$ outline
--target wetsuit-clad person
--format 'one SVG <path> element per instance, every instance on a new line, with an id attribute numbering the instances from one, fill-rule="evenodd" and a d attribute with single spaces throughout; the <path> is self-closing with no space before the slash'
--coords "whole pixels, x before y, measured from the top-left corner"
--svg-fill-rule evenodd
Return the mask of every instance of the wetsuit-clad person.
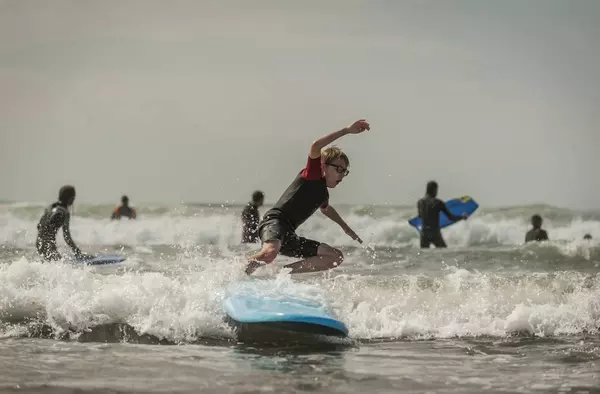
<path id="1" fill-rule="evenodd" d="M 437 248 L 443 248 L 447 247 L 441 233 L 439 222 L 439 216 L 441 211 L 452 221 L 466 220 L 467 215 L 458 216 L 451 213 L 447 208 L 443 201 L 437 198 L 438 188 L 438 184 L 434 181 L 429 181 L 426 187 L 426 195 L 418 201 L 417 206 L 418 210 L 418 214 L 422 222 L 422 226 L 420 236 L 420 244 L 421 248 L 429 248 L 432 244 Z"/>
<path id="2" fill-rule="evenodd" d="M 249 274 L 262 265 L 271 263 L 279 253 L 287 256 L 303 259 L 284 267 L 292 269 L 291 273 L 315 272 L 331 269 L 342 263 L 343 255 L 341 251 L 324 243 L 298 236 L 295 230 L 319 209 L 327 217 L 339 225 L 346 234 L 358 242 L 363 242 L 329 203 L 329 195 L 328 188 L 335 188 L 349 173 L 349 157 L 337 147 L 325 147 L 342 136 L 350 134 L 359 134 L 371 128 L 365 120 L 358 120 L 351 125 L 340 130 L 326 135 L 316 140 L 311 144 L 306 167 L 300 171 L 273 207 L 267 211 L 259 225 L 259 236 L 262 242 L 261 251 L 248 258 L 249 262 L 245 272 Z"/>
<path id="3" fill-rule="evenodd" d="M 260 191 L 255 191 L 252 195 L 252 201 L 247 204 L 243 211 L 241 216 L 242 220 L 242 243 L 255 243 L 259 241 L 258 232 L 258 225 L 260 220 L 258 208 L 264 204 L 264 193 Z"/>
<path id="4" fill-rule="evenodd" d="M 540 241 L 548 241 L 548 235 L 546 231 L 541 228 L 543 221 L 540 215 L 535 214 L 531 218 L 532 229 L 526 233 L 525 242 Z"/>
<path id="5" fill-rule="evenodd" d="M 121 199 L 122 204 L 116 207 L 113 211 L 111 215 L 111 220 L 115 219 L 119 220 L 122 217 L 126 217 L 130 219 L 136 219 L 136 213 L 135 209 L 129 206 L 129 198 L 124 194 Z"/>
<path id="6" fill-rule="evenodd" d="M 68 209 L 74 202 L 76 193 L 73 186 L 68 185 L 62 187 L 59 192 L 58 201 L 46 208 L 37 226 L 38 234 L 36 243 L 37 251 L 44 260 L 59 260 L 62 258 L 57 248 L 56 237 L 58 231 L 62 226 L 65 243 L 70 246 L 74 253 L 75 257 L 80 258 L 86 257 L 80 250 L 74 242 L 71 236 L 69 227 L 70 219 L 70 214 Z"/>

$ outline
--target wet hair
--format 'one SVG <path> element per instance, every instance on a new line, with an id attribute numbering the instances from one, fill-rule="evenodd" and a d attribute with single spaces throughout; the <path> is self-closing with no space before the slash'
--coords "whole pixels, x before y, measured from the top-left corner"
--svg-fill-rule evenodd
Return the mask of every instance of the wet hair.
<path id="1" fill-rule="evenodd" d="M 335 146 L 331 146 L 323 150 L 321 153 L 322 162 L 325 164 L 330 164 L 334 161 L 338 159 L 343 160 L 347 167 L 350 165 L 348 156 L 339 148 Z"/>
<path id="2" fill-rule="evenodd" d="M 429 181 L 427 184 L 426 189 L 426 194 L 430 196 L 435 197 L 437 196 L 438 189 L 438 185 L 437 182 L 433 181 Z"/>
<path id="3" fill-rule="evenodd" d="M 258 191 L 258 190 L 254 192 L 253 191 L 252 197 L 252 201 L 255 202 L 259 202 L 259 201 L 264 199 L 264 194 L 262 191 Z"/>
<path id="4" fill-rule="evenodd" d="M 532 226 L 537 227 L 541 227 L 543 221 L 540 215 L 536 214 L 533 214 L 531 218 L 531 222 Z"/>
<path id="5" fill-rule="evenodd" d="M 74 199 L 76 194 L 74 186 L 69 185 L 65 185 L 59 190 L 58 199 L 60 202 L 66 204 L 73 199 Z"/>
<path id="6" fill-rule="evenodd" d="M 129 199 L 127 195 L 123 195 L 121 198 L 121 201 L 123 204 L 127 204 L 129 201 Z"/>
<path id="7" fill-rule="evenodd" d="M 585 234 L 583 238 L 585 239 L 583 240 L 591 240 L 592 238 L 591 234 Z"/>

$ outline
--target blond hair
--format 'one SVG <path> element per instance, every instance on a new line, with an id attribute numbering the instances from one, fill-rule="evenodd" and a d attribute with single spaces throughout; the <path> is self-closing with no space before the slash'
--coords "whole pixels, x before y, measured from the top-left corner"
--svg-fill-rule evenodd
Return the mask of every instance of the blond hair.
<path id="1" fill-rule="evenodd" d="M 321 157 L 324 164 L 330 164 L 337 159 L 341 159 L 345 162 L 346 166 L 349 166 L 349 159 L 347 155 L 339 148 L 335 146 L 331 146 L 321 151 Z"/>

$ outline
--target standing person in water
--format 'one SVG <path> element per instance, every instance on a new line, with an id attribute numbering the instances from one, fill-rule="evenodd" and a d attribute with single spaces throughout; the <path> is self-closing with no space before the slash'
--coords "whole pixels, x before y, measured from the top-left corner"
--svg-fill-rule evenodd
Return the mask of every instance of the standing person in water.
<path id="1" fill-rule="evenodd" d="M 438 190 L 438 184 L 434 181 L 429 181 L 426 187 L 426 195 L 418 201 L 417 205 L 419 218 L 420 216 L 422 223 L 420 238 L 420 248 L 429 248 L 432 244 L 437 248 L 446 248 L 447 246 L 442 236 L 439 221 L 440 212 L 443 212 L 451 221 L 467 220 L 467 214 L 459 216 L 453 214 L 449 211 L 444 202 L 437 198 Z"/>
<path id="2" fill-rule="evenodd" d="M 541 228 L 543 221 L 540 215 L 534 214 L 531 218 L 532 229 L 526 233 L 525 242 L 540 241 L 548 241 L 548 235 L 546 231 Z"/>
<path id="3" fill-rule="evenodd" d="M 262 242 L 262 249 L 250 258 L 245 272 L 249 274 L 262 265 L 271 263 L 279 253 L 291 257 L 303 259 L 284 267 L 292 269 L 292 273 L 316 272 L 331 269 L 342 263 L 343 256 L 340 250 L 321 242 L 301 237 L 296 234 L 296 229 L 303 223 L 319 208 L 323 214 L 340 226 L 347 235 L 361 243 L 363 242 L 328 202 L 329 198 L 328 188 L 335 188 L 349 173 L 349 158 L 337 147 L 324 148 L 339 138 L 349 134 L 359 134 L 371 128 L 365 120 L 358 120 L 351 125 L 340 130 L 326 135 L 318 139 L 311 144 L 306 166 L 296 177 L 276 203 L 265 215 L 259 225 L 259 236 Z"/>
<path id="4" fill-rule="evenodd" d="M 264 193 L 261 191 L 255 191 L 252 195 L 252 201 L 247 204 L 242 213 L 242 243 L 255 243 L 259 241 L 258 232 L 258 225 L 260 220 L 258 208 L 264 204 Z"/>
<path id="5" fill-rule="evenodd" d="M 122 217 L 126 217 L 130 219 L 136 219 L 136 213 L 135 209 L 129 206 L 129 199 L 127 195 L 123 195 L 121 199 L 122 204 L 116 207 L 113 211 L 111 215 L 111 220 L 117 219 L 118 221 Z"/>
<path id="6" fill-rule="evenodd" d="M 74 202 L 76 194 L 74 186 L 67 185 L 62 187 L 59 192 L 58 201 L 46 208 L 37 226 L 38 234 L 36 243 L 37 251 L 43 259 L 51 261 L 54 260 L 60 260 L 62 257 L 58 251 L 56 241 L 56 234 L 62 226 L 64 239 L 67 244 L 73 251 L 76 258 L 82 258 L 86 257 L 76 245 L 71 236 L 69 227 L 70 219 L 69 207 L 71 207 Z"/>

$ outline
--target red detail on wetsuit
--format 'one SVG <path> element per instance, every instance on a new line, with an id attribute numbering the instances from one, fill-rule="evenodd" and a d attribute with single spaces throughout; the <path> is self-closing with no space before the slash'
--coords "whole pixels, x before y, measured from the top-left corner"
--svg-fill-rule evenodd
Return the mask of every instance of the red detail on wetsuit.
<path id="1" fill-rule="evenodd" d="M 311 158 L 309 155 L 307 162 L 306 167 L 302 170 L 301 175 L 303 179 L 310 180 L 320 180 L 323 176 L 321 157 L 315 158 Z"/>

